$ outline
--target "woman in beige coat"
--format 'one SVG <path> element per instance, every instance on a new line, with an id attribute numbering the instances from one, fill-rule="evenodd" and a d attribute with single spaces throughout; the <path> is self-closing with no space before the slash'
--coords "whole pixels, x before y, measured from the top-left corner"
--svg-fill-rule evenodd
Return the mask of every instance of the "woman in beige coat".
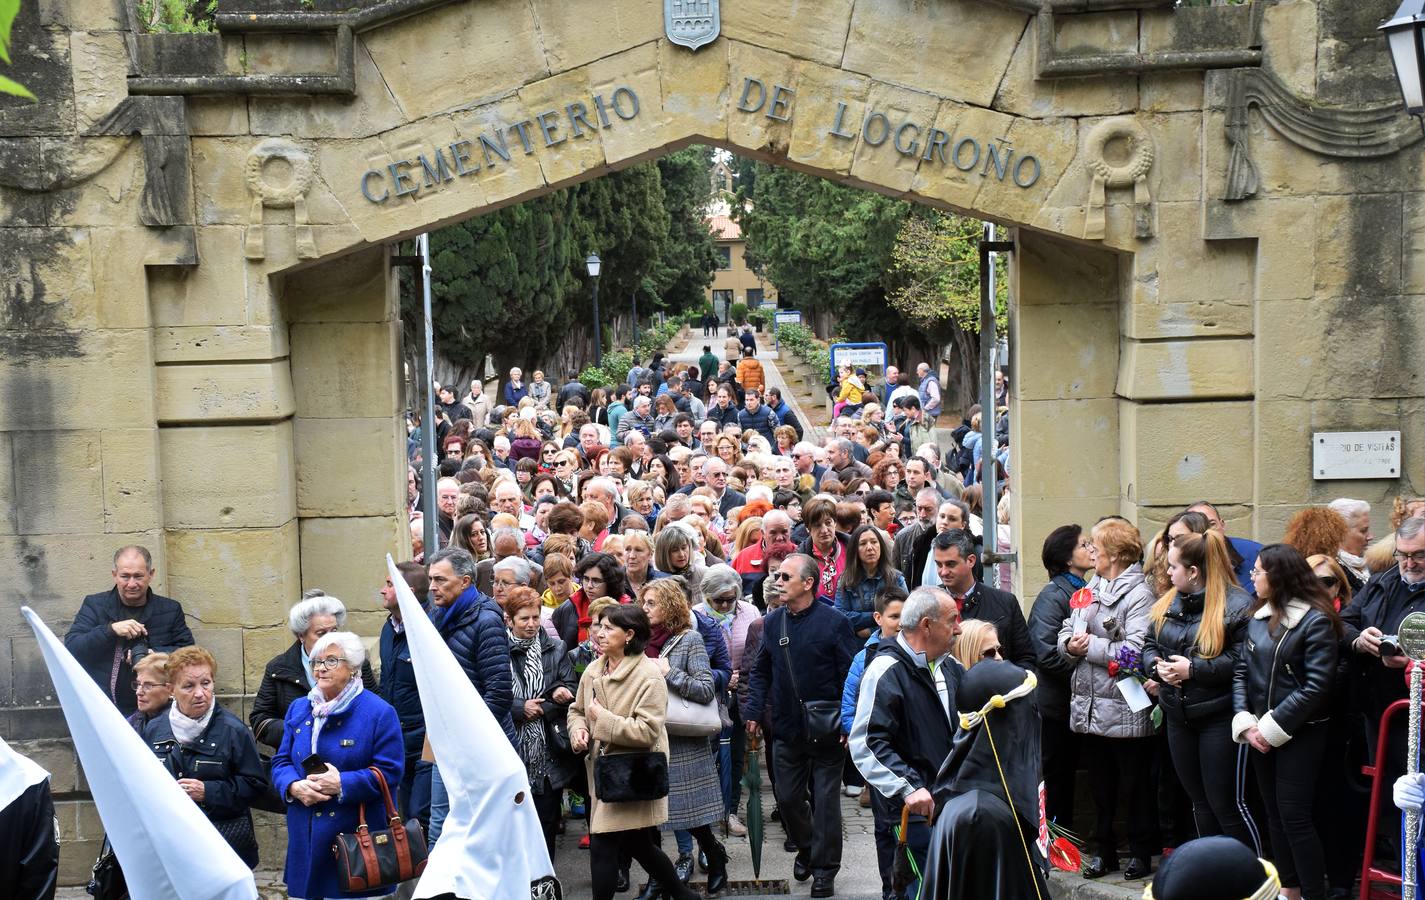
<path id="1" fill-rule="evenodd" d="M 653 751 L 668 754 L 668 738 L 664 727 L 667 705 L 667 689 L 662 671 L 643 652 L 652 632 L 645 610 L 633 604 L 602 609 L 589 631 L 602 655 L 585 670 L 568 717 L 568 730 L 574 752 L 590 751 L 586 762 L 590 792 L 590 860 L 594 900 L 612 900 L 616 893 L 621 858 L 632 857 L 676 900 L 694 900 L 700 896 L 678 881 L 673 863 L 658 847 L 658 827 L 668 819 L 667 798 L 650 801 L 604 802 L 598 798 L 594 772 L 595 761 L 601 754 Z"/>

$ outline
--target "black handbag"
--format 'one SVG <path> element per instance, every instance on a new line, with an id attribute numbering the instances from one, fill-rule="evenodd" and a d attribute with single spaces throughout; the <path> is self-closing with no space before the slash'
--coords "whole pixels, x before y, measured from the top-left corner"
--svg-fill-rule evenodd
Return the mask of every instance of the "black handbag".
<path id="1" fill-rule="evenodd" d="M 839 742 L 841 735 L 841 713 L 840 702 L 836 700 L 825 700 L 803 701 L 797 683 L 795 666 L 788 651 L 789 641 L 787 630 L 786 614 L 785 609 L 781 625 L 782 634 L 778 642 L 783 652 L 787 666 L 792 689 L 802 713 L 803 726 L 809 741 L 816 748 Z"/>
<path id="2" fill-rule="evenodd" d="M 606 753 L 601 749 L 594 762 L 594 797 L 601 802 L 644 802 L 658 800 L 667 796 L 669 791 L 667 754 L 656 751 L 637 751 Z"/>
<path id="3" fill-rule="evenodd" d="M 100 853 L 92 868 L 91 877 L 86 886 L 86 892 L 98 900 L 128 900 L 129 896 L 125 878 L 113 849 L 106 836 L 102 844 Z"/>
<path id="4" fill-rule="evenodd" d="M 413 818 L 403 822 L 382 772 L 377 767 L 369 767 L 380 787 L 385 808 L 387 829 L 372 831 L 368 828 L 364 801 L 359 808 L 358 827 L 355 833 L 339 833 L 332 849 L 336 858 L 338 883 L 344 893 L 358 893 L 395 885 L 420 875 L 426 866 L 428 851 L 424 834 L 418 820 Z"/>

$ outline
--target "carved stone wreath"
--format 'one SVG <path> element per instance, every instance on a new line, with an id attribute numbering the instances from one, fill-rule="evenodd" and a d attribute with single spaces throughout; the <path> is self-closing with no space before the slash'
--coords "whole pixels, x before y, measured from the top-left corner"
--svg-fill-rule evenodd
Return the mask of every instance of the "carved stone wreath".
<path id="1" fill-rule="evenodd" d="M 285 139 L 271 138 L 261 142 L 249 152 L 245 166 L 245 182 L 253 196 L 245 248 L 247 258 L 256 260 L 265 258 L 264 208 L 294 208 L 297 254 L 299 258 L 315 258 L 317 254 L 306 208 L 306 196 L 314 176 L 314 165 L 309 154 L 301 147 Z M 291 168 L 291 179 L 282 184 L 272 184 L 264 174 L 265 165 L 274 160 L 284 160 Z"/>
<path id="2" fill-rule="evenodd" d="M 1084 235 L 1086 239 L 1099 240 L 1105 237 L 1105 209 L 1107 188 L 1134 188 L 1136 234 L 1140 239 L 1153 236 L 1151 197 L 1147 182 L 1147 176 L 1154 162 L 1154 150 L 1150 135 L 1139 122 L 1131 118 L 1117 118 L 1104 121 L 1095 126 L 1087 138 L 1086 159 L 1092 178 L 1089 202 L 1086 212 Z M 1116 140 L 1126 141 L 1129 149 L 1128 159 L 1120 164 L 1111 164 L 1107 158 L 1107 145 Z"/>

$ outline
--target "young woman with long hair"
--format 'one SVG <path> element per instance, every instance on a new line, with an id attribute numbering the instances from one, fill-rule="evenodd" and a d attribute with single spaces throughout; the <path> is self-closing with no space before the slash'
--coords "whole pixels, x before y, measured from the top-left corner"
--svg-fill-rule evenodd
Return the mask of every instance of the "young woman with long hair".
<path id="1" fill-rule="evenodd" d="M 903 591 L 908 591 L 904 576 L 894 568 L 894 553 L 891 543 L 884 533 L 872 525 L 860 525 L 851 535 L 849 544 L 852 551 L 847 557 L 844 571 L 838 583 L 834 606 L 848 618 L 854 632 L 864 640 L 878 627 L 874 620 L 875 597 L 888 586 L 894 586 Z"/>
<path id="2" fill-rule="evenodd" d="M 1287 896 L 1304 900 L 1325 900 L 1327 888 L 1324 848 L 1314 822 L 1313 809 L 1319 770 L 1325 752 L 1341 630 L 1333 597 L 1296 548 L 1280 542 L 1263 547 L 1250 574 L 1257 594 L 1242 656 L 1235 671 L 1232 734 L 1237 741 L 1252 748 L 1251 759 L 1265 805 L 1275 862 Z"/>
<path id="3" fill-rule="evenodd" d="M 1243 799 L 1247 747 L 1235 745 L 1231 736 L 1233 678 L 1250 613 L 1251 597 L 1237 585 L 1224 538 L 1213 529 L 1204 534 L 1184 534 L 1174 538 L 1168 552 L 1167 574 L 1172 587 L 1153 605 L 1143 655 L 1144 670 L 1157 683 L 1174 767 L 1191 801 L 1199 837 L 1227 833 L 1260 854 L 1260 837 Z"/>

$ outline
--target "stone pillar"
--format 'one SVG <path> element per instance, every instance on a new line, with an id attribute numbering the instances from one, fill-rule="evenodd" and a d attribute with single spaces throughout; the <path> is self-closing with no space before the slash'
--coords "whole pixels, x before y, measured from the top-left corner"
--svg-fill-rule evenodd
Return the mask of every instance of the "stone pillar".
<path id="1" fill-rule="evenodd" d="M 1057 526 L 1075 521 L 1087 527 L 1100 517 L 1120 509 L 1120 404 L 1114 393 L 1119 361 L 1119 270 L 1127 261 L 1106 250 L 1076 244 L 1020 229 L 1012 262 L 1011 345 L 1017 349 L 1011 358 L 1011 456 L 1012 518 L 1020 563 L 1016 568 L 1016 590 L 1027 605 L 1047 579 L 1039 558 L 1045 536 Z"/>
<path id="2" fill-rule="evenodd" d="M 295 451 L 295 501 L 299 530 L 302 589 L 319 588 L 345 600 L 354 628 L 368 638 L 378 633 L 381 621 L 376 593 L 385 576 L 386 553 L 402 559 L 410 540 L 403 513 L 406 486 L 405 431 L 400 414 L 403 409 L 398 291 L 385 248 L 374 248 L 286 276 L 281 307 L 290 325 L 292 370 L 296 414 L 293 424 Z"/>

